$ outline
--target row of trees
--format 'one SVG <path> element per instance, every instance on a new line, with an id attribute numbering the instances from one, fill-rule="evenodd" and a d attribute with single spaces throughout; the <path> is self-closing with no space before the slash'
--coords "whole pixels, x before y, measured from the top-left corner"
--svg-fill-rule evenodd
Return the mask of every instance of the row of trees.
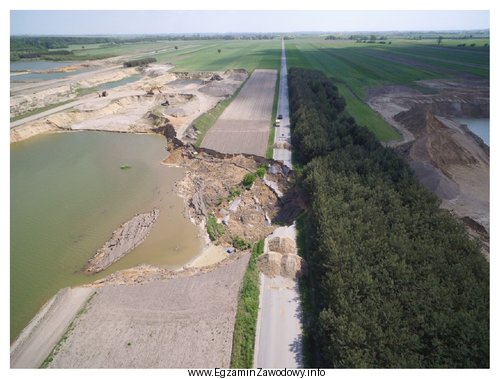
<path id="1" fill-rule="evenodd" d="M 489 367 L 489 267 L 479 250 L 478 243 L 469 239 L 462 225 L 440 208 L 438 199 L 419 185 L 411 169 L 392 149 L 384 148 L 367 128 L 358 126 L 345 110 L 345 103 L 332 81 L 319 71 L 291 68 L 289 72 L 289 85 L 293 144 L 299 161 L 304 166 L 301 183 L 309 205 L 309 210 L 299 229 L 299 235 L 304 241 L 303 253 L 308 263 L 310 272 L 305 286 L 311 305 L 306 315 L 306 327 L 314 348 L 315 365 L 326 367 Z"/>

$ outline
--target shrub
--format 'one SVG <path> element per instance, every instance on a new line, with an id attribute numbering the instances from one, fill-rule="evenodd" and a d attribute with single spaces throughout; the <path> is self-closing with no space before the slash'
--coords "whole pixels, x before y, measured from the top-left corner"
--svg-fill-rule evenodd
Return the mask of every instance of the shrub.
<path id="1" fill-rule="evenodd" d="M 210 240 L 213 241 L 217 240 L 217 238 L 224 234 L 224 227 L 220 224 L 218 224 L 216 219 L 213 215 L 209 215 L 207 221 L 207 230 Z"/>
<path id="2" fill-rule="evenodd" d="M 256 171 L 256 175 L 261 178 L 263 178 L 267 170 L 266 171 L 266 167 L 263 166 L 259 167 Z"/>
<path id="3" fill-rule="evenodd" d="M 236 236 L 232 238 L 232 243 L 235 248 L 239 250 L 245 250 L 249 248 L 250 248 L 251 244 L 248 242 L 242 239 L 238 236 Z"/>
<path id="4" fill-rule="evenodd" d="M 244 177 L 242 182 L 243 186 L 247 189 L 250 189 L 254 182 L 256 178 L 256 174 L 254 173 L 247 173 Z"/>

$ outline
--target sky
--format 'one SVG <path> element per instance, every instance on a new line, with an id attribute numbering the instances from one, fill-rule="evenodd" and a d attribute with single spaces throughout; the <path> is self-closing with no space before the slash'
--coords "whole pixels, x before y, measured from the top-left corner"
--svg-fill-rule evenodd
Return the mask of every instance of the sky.
<path id="1" fill-rule="evenodd" d="M 10 15 L 10 34 L 50 35 L 55 34 L 73 35 L 90 34 L 152 34 L 185 33 L 246 33 L 321 31 L 335 32 L 348 31 L 404 31 L 489 29 L 489 11 L 461 11 L 457 10 L 439 11 L 435 10 L 429 11 L 242 11 L 168 11 L 164 10 L 156 11 L 119 11 L 64 10 L 59 11 L 45 10 L 11 10 Z"/>

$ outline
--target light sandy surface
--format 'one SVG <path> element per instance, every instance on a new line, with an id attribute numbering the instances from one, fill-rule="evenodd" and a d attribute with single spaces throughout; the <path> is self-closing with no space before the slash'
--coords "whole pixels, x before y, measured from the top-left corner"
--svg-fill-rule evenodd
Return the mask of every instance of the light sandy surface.
<path id="1" fill-rule="evenodd" d="M 300 302 L 298 283 L 294 280 L 279 276 L 270 278 L 261 273 L 260 275 L 261 289 L 259 317 L 257 327 L 256 345 L 254 361 L 254 367 L 273 368 L 293 368 L 302 367 L 302 332 Z"/>
<path id="2" fill-rule="evenodd" d="M 237 96 L 225 110 L 204 138 L 202 146 L 211 149 L 227 153 L 246 153 L 264 156 L 266 151 L 273 104 L 277 71 L 271 70 L 257 69 L 247 81 Z"/>
<path id="3" fill-rule="evenodd" d="M 107 97 L 98 97 L 96 93 L 76 98 L 75 88 L 85 88 L 96 81 L 112 81 L 126 74 L 127 68 L 102 74 L 100 78 L 87 78 L 86 80 L 63 85 L 56 82 L 54 87 L 48 86 L 42 87 L 40 91 L 27 95 L 11 97 L 11 116 L 15 115 L 12 110 L 32 104 L 31 108 L 38 108 L 63 101 L 74 100 L 68 103 L 23 119 L 11 123 L 11 143 L 21 141 L 37 134 L 65 130 L 96 130 L 126 132 L 151 132 L 160 126 L 171 125 L 180 139 L 186 130 L 197 117 L 215 106 L 220 100 L 233 93 L 241 84 L 248 74 L 228 71 L 217 75 L 223 80 L 210 80 L 212 73 L 180 73 L 174 74 L 167 71 L 172 67 L 165 65 L 156 65 L 137 81 L 110 89 Z M 151 90 L 155 93 L 151 96 L 146 95 L 147 90 Z M 218 91 L 214 92 L 214 85 Z"/>
<path id="4" fill-rule="evenodd" d="M 188 267 L 197 267 L 199 268 L 211 265 L 219 262 L 227 258 L 229 255 L 224 247 L 211 244 L 209 244 L 198 257 L 196 257 L 193 261 L 188 264 Z"/>
<path id="5" fill-rule="evenodd" d="M 66 288 L 59 291 L 54 297 L 50 299 L 21 333 L 11 347 L 10 360 L 11 368 L 38 368 L 43 362 L 63 335 L 75 317 L 85 304 L 87 300 L 95 290 L 86 286 L 76 288 Z"/>
<path id="6" fill-rule="evenodd" d="M 240 287 L 249 257 L 248 253 L 224 262 L 214 270 L 189 276 L 184 276 L 158 280 L 132 285 L 105 285 L 98 289 L 86 311 L 75 320 L 74 325 L 49 366 L 55 368 L 178 368 L 201 367 L 228 367 L 230 363 L 234 325 Z"/>

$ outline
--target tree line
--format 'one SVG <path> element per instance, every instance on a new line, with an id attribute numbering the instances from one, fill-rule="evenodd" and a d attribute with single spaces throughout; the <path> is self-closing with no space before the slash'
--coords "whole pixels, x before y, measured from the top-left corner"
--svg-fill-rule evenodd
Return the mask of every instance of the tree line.
<path id="1" fill-rule="evenodd" d="M 308 211 L 299 224 L 299 238 L 302 242 L 302 252 L 309 265 L 309 274 L 303 287 L 309 303 L 305 308 L 306 346 L 310 346 L 313 367 L 489 367 L 489 266 L 481 254 L 478 243 L 468 237 L 463 226 L 445 210 L 439 208 L 439 199 L 419 185 L 409 165 L 391 149 L 383 147 L 368 129 L 359 125 L 345 110 L 345 102 L 332 81 L 319 71 L 291 68 L 288 75 L 292 129 L 292 142 L 298 163 L 303 166 L 300 184 L 308 203 Z"/>

